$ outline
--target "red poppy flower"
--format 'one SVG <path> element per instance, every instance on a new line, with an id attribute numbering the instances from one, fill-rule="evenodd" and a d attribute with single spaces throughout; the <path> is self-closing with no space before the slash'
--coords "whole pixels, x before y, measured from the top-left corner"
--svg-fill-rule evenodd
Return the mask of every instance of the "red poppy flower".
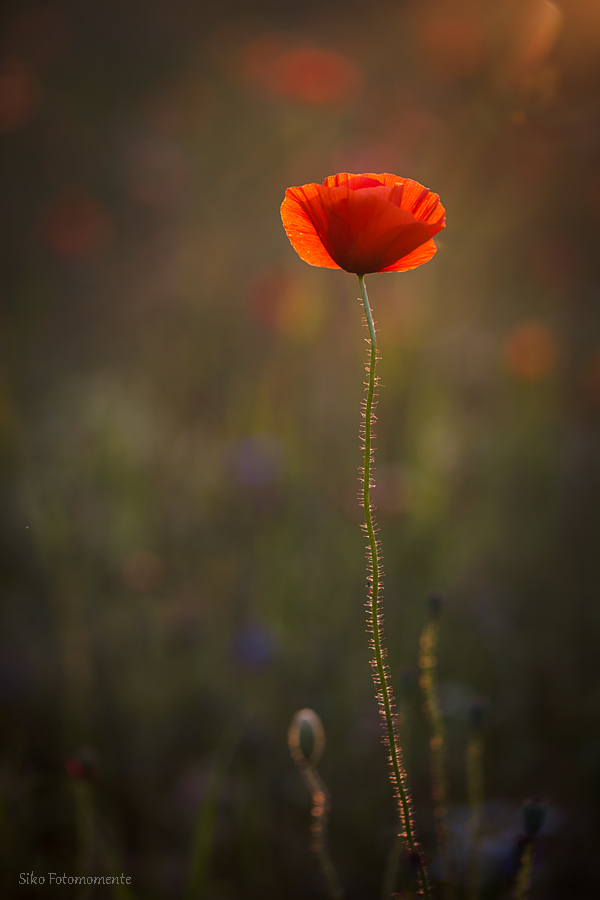
<path id="1" fill-rule="evenodd" d="M 388 174 L 360 174 L 341 173 L 325 179 L 323 185 L 311 184 L 288 188 L 281 209 L 283 225 L 293 247 L 303 260 L 314 266 L 343 269 L 349 272 L 361 275 L 377 272 L 407 271 L 427 262 L 437 252 L 432 237 L 445 227 L 445 211 L 438 196 L 415 181 Z"/>

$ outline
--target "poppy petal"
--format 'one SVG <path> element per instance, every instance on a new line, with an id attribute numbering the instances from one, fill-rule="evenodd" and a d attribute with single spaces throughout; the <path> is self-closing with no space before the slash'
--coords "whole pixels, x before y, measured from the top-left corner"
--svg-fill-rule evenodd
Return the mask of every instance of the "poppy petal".
<path id="1" fill-rule="evenodd" d="M 339 173 L 332 176 L 328 176 L 322 184 L 327 187 L 335 187 L 347 184 L 355 190 L 361 189 L 363 187 L 369 187 L 381 185 L 391 187 L 399 183 L 401 184 L 405 179 L 388 173 L 379 174 L 373 173 L 351 174 L 353 173 Z"/>
<path id="2" fill-rule="evenodd" d="M 400 204 L 403 208 L 412 211 L 413 215 L 428 226 L 432 237 L 445 226 L 445 210 L 439 200 L 439 196 L 411 179 L 404 179 L 402 183 L 402 192 Z"/>
<path id="3" fill-rule="evenodd" d="M 328 176 L 323 183 L 323 187 L 332 187 L 347 186 L 354 190 L 358 190 L 368 187 L 377 187 L 382 185 L 381 177 L 373 174 L 365 174 L 357 175 L 349 173 L 339 173 L 332 176 Z"/>
<path id="4" fill-rule="evenodd" d="M 379 184 L 397 188 L 398 192 L 394 196 L 393 202 L 405 209 L 409 210 L 418 219 L 426 224 L 432 237 L 445 227 L 445 210 L 441 203 L 438 195 L 430 191 L 418 182 L 412 179 L 402 178 L 389 173 L 366 173 L 359 175 L 348 173 L 339 173 L 325 179 L 324 186 L 331 187 L 347 184 L 353 191 L 368 187 L 375 187 Z"/>
<path id="5" fill-rule="evenodd" d="M 429 261 L 435 255 L 437 248 L 434 241 L 430 239 L 396 262 L 379 271 L 387 273 L 408 271 L 415 268 Z"/>
<path id="6" fill-rule="evenodd" d="M 321 186 L 317 184 L 308 184 L 301 187 L 288 188 L 281 209 L 281 216 L 285 231 L 292 245 L 302 260 L 314 266 L 330 268 L 341 268 L 332 258 L 325 247 L 321 238 L 311 218 L 306 211 L 305 204 L 316 201 L 318 205 Z"/>
<path id="7" fill-rule="evenodd" d="M 426 226 L 417 220 L 412 214 L 387 199 L 390 189 L 381 185 L 376 188 L 353 190 L 347 186 L 321 188 L 320 194 L 306 201 L 304 207 L 331 258 L 342 268 L 350 272 L 365 274 L 380 271 L 413 251 L 430 237 Z"/>

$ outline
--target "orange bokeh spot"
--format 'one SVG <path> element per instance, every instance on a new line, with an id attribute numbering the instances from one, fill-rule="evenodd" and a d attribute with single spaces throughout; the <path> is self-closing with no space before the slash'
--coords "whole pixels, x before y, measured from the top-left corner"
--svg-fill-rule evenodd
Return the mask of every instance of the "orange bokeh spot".
<path id="1" fill-rule="evenodd" d="M 465 77 L 472 74 L 480 67 L 485 55 L 484 36 L 483 28 L 475 22 L 463 16 L 440 15 L 423 23 L 420 28 L 420 35 L 429 63 L 443 75 L 451 77 Z"/>
<path id="2" fill-rule="evenodd" d="M 322 316 L 322 307 L 314 289 L 309 290 L 304 282 L 277 266 L 270 266 L 257 271 L 250 285 L 249 304 L 255 318 L 262 326 L 270 330 L 294 337 L 306 338 L 318 331 Z"/>
<path id="3" fill-rule="evenodd" d="M 69 188 L 51 200 L 42 211 L 40 219 L 41 233 L 44 242 L 59 256 L 65 259 L 73 259 L 87 256 L 101 249 L 110 241 L 113 231 L 110 215 L 103 205 L 92 195 L 79 188 Z"/>
<path id="4" fill-rule="evenodd" d="M 506 340 L 503 350 L 504 361 L 509 371 L 517 378 L 522 381 L 532 383 L 540 382 L 549 376 L 556 366 L 559 350 L 558 342 L 550 329 L 542 323 L 534 320 L 530 320 L 521 323 L 515 327 Z"/>
<path id="5" fill-rule="evenodd" d="M 553 50 L 563 28 L 563 12 L 550 0 L 531 0 L 520 7 L 514 19 L 511 40 L 512 45 L 506 65 L 506 74 L 509 80 L 518 81 L 531 72 L 540 68 Z"/>
<path id="6" fill-rule="evenodd" d="M 358 98 L 362 92 L 363 80 L 361 70 L 352 59 L 335 51 L 308 46 L 290 46 L 286 38 L 280 35 L 267 35 L 249 42 L 243 49 L 240 58 L 240 72 L 242 79 L 251 86 L 274 97 L 318 105 L 330 105 Z"/>
<path id="7" fill-rule="evenodd" d="M 378 511 L 389 514 L 401 514 L 409 511 L 411 504 L 411 483 L 407 472 L 400 466 L 396 464 L 377 466 L 374 474 L 375 486 L 371 492 L 371 498 Z"/>
<path id="8" fill-rule="evenodd" d="M 41 96 L 40 86 L 33 72 L 18 59 L 4 59 L 0 64 L 0 133 L 9 133 L 17 130 L 27 123 L 33 116 L 39 107 Z"/>
<path id="9" fill-rule="evenodd" d="M 257 321 L 271 330 L 280 330 L 283 311 L 285 307 L 285 299 L 291 284 L 291 279 L 289 275 L 277 267 L 265 267 L 257 272 L 252 281 L 250 288 L 250 306 Z"/>
<path id="10" fill-rule="evenodd" d="M 551 290 L 566 293 L 576 287 L 582 276 L 582 271 L 584 267 L 584 259 L 580 247 L 571 239 L 564 236 L 551 235 L 538 238 L 531 247 L 529 253 L 529 263 L 532 272 L 541 285 Z"/>
<path id="11" fill-rule="evenodd" d="M 151 551 L 140 550 L 132 553 L 124 560 L 122 568 L 123 581 L 128 588 L 136 592 L 147 592 L 158 588 L 163 581 L 165 572 L 164 564 L 161 558 Z"/>
<path id="12" fill-rule="evenodd" d="M 409 346 L 418 340 L 427 318 L 427 308 L 420 297 L 406 292 L 400 292 L 396 289 L 392 294 L 391 289 L 388 297 L 382 290 L 382 296 L 377 308 L 377 325 L 379 329 L 378 343 L 382 346 Z"/>

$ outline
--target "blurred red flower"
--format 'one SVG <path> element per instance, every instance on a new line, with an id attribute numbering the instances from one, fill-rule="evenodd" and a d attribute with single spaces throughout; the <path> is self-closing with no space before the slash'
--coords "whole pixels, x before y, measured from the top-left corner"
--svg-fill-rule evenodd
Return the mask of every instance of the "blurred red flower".
<path id="1" fill-rule="evenodd" d="M 80 188 L 67 188 L 50 200 L 41 211 L 40 220 L 41 234 L 44 241 L 56 254 L 64 259 L 75 259 L 87 256 L 103 248 L 111 239 L 113 232 L 112 221 L 106 208 L 92 195 Z"/>
<path id="2" fill-rule="evenodd" d="M 314 266 L 343 269 L 349 272 L 362 275 L 377 272 L 407 271 L 427 262 L 437 251 L 432 237 L 445 227 L 445 211 L 438 196 L 415 181 L 388 174 L 360 174 L 341 173 L 325 179 L 323 185 L 311 184 L 288 188 L 281 209 L 283 225 L 293 247 L 303 260 Z"/>
<path id="3" fill-rule="evenodd" d="M 0 133 L 7 133 L 15 131 L 27 124 L 37 111 L 41 101 L 41 88 L 39 82 L 34 74 L 30 69 L 17 59 L 5 59 L 0 62 Z"/>
<path id="4" fill-rule="evenodd" d="M 559 354 L 559 345 L 552 331 L 544 324 L 535 320 L 529 320 L 518 324 L 508 336 L 504 345 L 504 360 L 507 367 L 514 376 L 523 382 L 534 383 L 542 381 L 550 375 L 556 366 Z"/>
<path id="5" fill-rule="evenodd" d="M 290 46 L 285 35 L 267 34 L 248 43 L 243 49 L 240 60 L 242 78 L 249 84 L 274 97 L 308 104 L 329 105 L 355 100 L 362 93 L 363 83 L 362 72 L 352 59 L 338 52 L 311 46 Z"/>
<path id="6" fill-rule="evenodd" d="M 90 782 L 95 780 L 98 769 L 98 754 L 93 748 L 87 747 L 81 747 L 71 756 L 64 760 L 64 767 L 68 775 L 77 780 L 89 781 Z"/>

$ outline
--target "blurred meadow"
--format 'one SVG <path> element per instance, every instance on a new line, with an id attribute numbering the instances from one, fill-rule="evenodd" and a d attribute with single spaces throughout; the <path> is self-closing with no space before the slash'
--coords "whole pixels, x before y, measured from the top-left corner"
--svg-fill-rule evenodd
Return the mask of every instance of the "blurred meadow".
<path id="1" fill-rule="evenodd" d="M 427 726 L 418 687 L 418 648 L 430 589 L 443 590 L 438 679 L 447 732 L 451 834 L 461 874 L 468 814 L 465 757 L 473 706 L 483 706 L 485 804 L 480 849 L 483 899 L 510 896 L 524 799 L 540 796 L 549 808 L 538 846 L 531 897 L 583 900 L 597 896 L 600 782 L 600 6 L 596 0 L 374 0 L 370 3 L 173 0 L 66 0 L 50 3 L 9 0 L 0 14 L 0 428 L 2 435 L 0 702 L 0 890 L 4 898 L 84 897 L 77 887 L 19 885 L 19 873 L 124 871 L 132 880 L 126 894 L 102 887 L 84 896 L 168 900 L 195 896 L 215 900 L 323 900 L 327 892 L 309 847 L 310 799 L 285 742 L 291 717 L 302 706 L 317 710 L 328 738 L 320 770 L 331 791 L 331 851 L 350 900 L 376 899 L 397 828 L 364 634 L 365 568 L 357 476 L 366 337 L 355 276 L 301 263 L 286 239 L 278 212 L 286 188 L 340 172 L 389 172 L 416 179 L 440 195 L 449 216 L 434 259 L 420 270 L 367 278 L 381 349 L 375 491 L 386 572 L 384 604 L 390 671 L 405 714 L 406 755 L 419 835 L 436 874 Z M 188 886 L 195 834 L 203 847 L 195 889 Z M 402 860 L 398 886 L 409 885 Z"/>

